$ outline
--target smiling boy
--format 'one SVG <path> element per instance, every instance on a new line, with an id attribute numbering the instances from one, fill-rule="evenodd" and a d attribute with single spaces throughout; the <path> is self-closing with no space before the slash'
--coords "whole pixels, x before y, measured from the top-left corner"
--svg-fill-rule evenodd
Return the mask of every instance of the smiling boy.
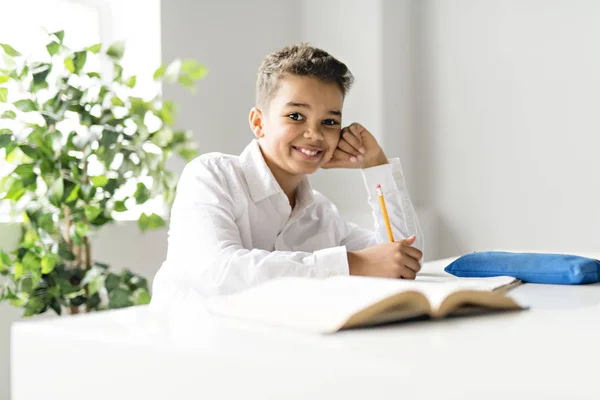
<path id="1" fill-rule="evenodd" d="M 256 95 L 256 106 L 250 110 L 249 123 L 255 137 L 240 156 L 213 153 L 202 155 L 188 164 L 182 173 L 171 215 L 167 258 L 154 279 L 153 303 L 182 297 L 190 290 L 205 296 L 234 293 L 280 276 L 324 277 L 338 275 L 356 275 L 414 279 L 420 268 L 423 245 L 421 230 L 404 182 L 399 159 L 389 160 L 371 133 L 360 124 L 354 123 L 342 129 L 342 108 L 345 96 L 354 80 L 347 66 L 326 52 L 305 44 L 285 47 L 267 56 L 259 68 Z M 341 218 L 330 201 L 312 190 L 307 177 L 321 168 L 360 168 L 366 186 L 368 203 L 372 207 L 375 219 L 375 231 L 361 228 Z M 389 243 L 376 192 L 376 184 L 382 185 L 396 243 Z"/>

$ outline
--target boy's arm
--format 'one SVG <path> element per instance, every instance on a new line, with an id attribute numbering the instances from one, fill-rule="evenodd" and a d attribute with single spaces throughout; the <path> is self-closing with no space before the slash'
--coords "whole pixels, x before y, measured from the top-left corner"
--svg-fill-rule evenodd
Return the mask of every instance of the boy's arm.
<path id="1" fill-rule="evenodd" d="M 325 277 L 331 275 L 349 274 L 346 249 L 342 246 L 322 250 L 312 253 L 305 252 L 269 251 L 244 248 L 233 212 L 234 197 L 230 192 L 222 173 L 214 165 L 208 166 L 203 163 L 195 162 L 193 167 L 186 167 L 179 182 L 177 195 L 171 214 L 167 260 L 163 268 L 168 268 L 171 277 L 175 276 L 179 288 L 199 290 L 203 295 L 227 294 L 242 290 L 268 280 L 281 276 Z"/>
<path id="2" fill-rule="evenodd" d="M 416 238 L 413 246 L 424 252 L 424 242 L 421 228 L 406 186 L 399 158 L 389 159 L 389 163 L 361 170 L 368 195 L 368 202 L 372 210 L 374 221 L 375 231 L 364 229 L 350 223 L 346 223 L 346 235 L 342 242 L 349 251 L 360 250 L 378 243 L 384 243 L 389 241 L 376 189 L 377 185 L 380 184 L 384 195 L 387 210 L 395 241 L 406 239 L 415 234 Z"/>

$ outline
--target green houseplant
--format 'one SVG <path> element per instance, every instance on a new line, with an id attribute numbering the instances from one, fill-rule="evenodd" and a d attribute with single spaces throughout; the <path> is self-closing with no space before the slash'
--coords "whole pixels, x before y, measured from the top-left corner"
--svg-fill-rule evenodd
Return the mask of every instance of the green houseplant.
<path id="1" fill-rule="evenodd" d="M 173 173 L 166 168 L 166 161 L 175 154 L 188 161 L 196 155 L 190 133 L 173 129 L 175 105 L 158 95 L 149 100 L 131 95 L 137 80 L 135 76 L 124 76 L 121 63 L 125 43 L 119 42 L 107 46 L 96 44 L 76 51 L 64 45 L 64 31 L 49 34 L 46 59 L 33 61 L 7 44 L 0 44 L 0 107 L 0 153 L 15 168 L 0 178 L 0 200 L 10 202 L 14 215 L 20 218 L 22 235 L 16 251 L 0 253 L 0 299 L 22 308 L 27 316 L 54 310 L 57 314 L 123 307 L 150 302 L 146 279 L 125 269 L 117 274 L 106 264 L 94 260 L 89 235 L 115 220 L 115 215 L 158 197 L 168 206 L 173 201 L 176 181 Z M 195 60 L 177 60 L 157 68 L 153 80 L 177 83 L 193 91 L 196 81 L 206 74 L 206 69 Z M 161 215 L 141 213 L 137 222 L 142 231 L 165 226 Z M 102 71 L 94 69 L 93 65 L 103 65 Z"/>

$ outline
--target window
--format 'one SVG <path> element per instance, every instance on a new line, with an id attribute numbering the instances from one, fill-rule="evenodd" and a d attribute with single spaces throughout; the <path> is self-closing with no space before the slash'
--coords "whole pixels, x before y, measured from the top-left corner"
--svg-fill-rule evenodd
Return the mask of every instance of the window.
<path id="1" fill-rule="evenodd" d="M 137 75 L 136 96 L 150 98 L 161 90 L 160 86 L 152 80 L 153 72 L 161 63 L 160 12 L 160 0 L 7 0 L 8 5 L 4 5 L 10 18 L 3 18 L 0 27 L 0 43 L 8 43 L 24 54 L 37 58 L 46 52 L 45 46 L 47 39 L 46 31 L 51 32 L 65 30 L 65 44 L 72 48 L 79 48 L 101 42 L 107 44 L 119 40 L 125 40 L 126 50 L 122 63 L 125 75 Z M 161 199 L 156 199 L 125 213 L 118 213 L 114 216 L 121 220 L 136 219 L 140 212 L 165 214 Z M 0 177 L 4 176 L 15 167 L 7 164 L 0 156 Z M 0 201 L 0 218 L 8 219 L 9 210 L 7 202 Z M 136 182 L 132 182 L 132 187 L 125 189 L 134 193 Z M 0 120 L 0 128 L 4 127 L 8 122 Z"/>

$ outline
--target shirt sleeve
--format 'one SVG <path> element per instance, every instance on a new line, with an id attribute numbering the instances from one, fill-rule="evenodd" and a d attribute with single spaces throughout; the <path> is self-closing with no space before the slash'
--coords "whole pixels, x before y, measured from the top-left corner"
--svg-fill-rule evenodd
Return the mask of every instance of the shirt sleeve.
<path id="1" fill-rule="evenodd" d="M 183 172 L 178 185 L 176 198 L 172 209 L 169 233 L 167 259 L 163 268 L 171 268 L 169 275 L 177 277 L 177 287 L 197 290 L 206 296 L 233 293 L 280 276 L 324 277 L 333 275 L 348 274 L 347 251 L 343 245 L 314 252 L 270 251 L 244 248 L 234 214 L 234 201 L 236 194 L 231 192 L 227 184 L 225 176 L 216 164 L 208 165 L 196 159 L 193 166 L 189 164 Z"/>
<path id="2" fill-rule="evenodd" d="M 374 231 L 362 228 L 352 223 L 346 222 L 345 230 L 346 234 L 342 241 L 349 251 L 360 250 L 378 243 L 383 243 L 389 241 L 385 224 L 376 188 L 378 184 L 381 185 L 393 234 L 396 241 L 415 235 L 416 239 L 413 246 L 424 252 L 424 240 L 418 219 L 407 189 L 399 158 L 393 158 L 386 164 L 361 170 L 368 195 L 368 201 L 374 220 Z"/>

